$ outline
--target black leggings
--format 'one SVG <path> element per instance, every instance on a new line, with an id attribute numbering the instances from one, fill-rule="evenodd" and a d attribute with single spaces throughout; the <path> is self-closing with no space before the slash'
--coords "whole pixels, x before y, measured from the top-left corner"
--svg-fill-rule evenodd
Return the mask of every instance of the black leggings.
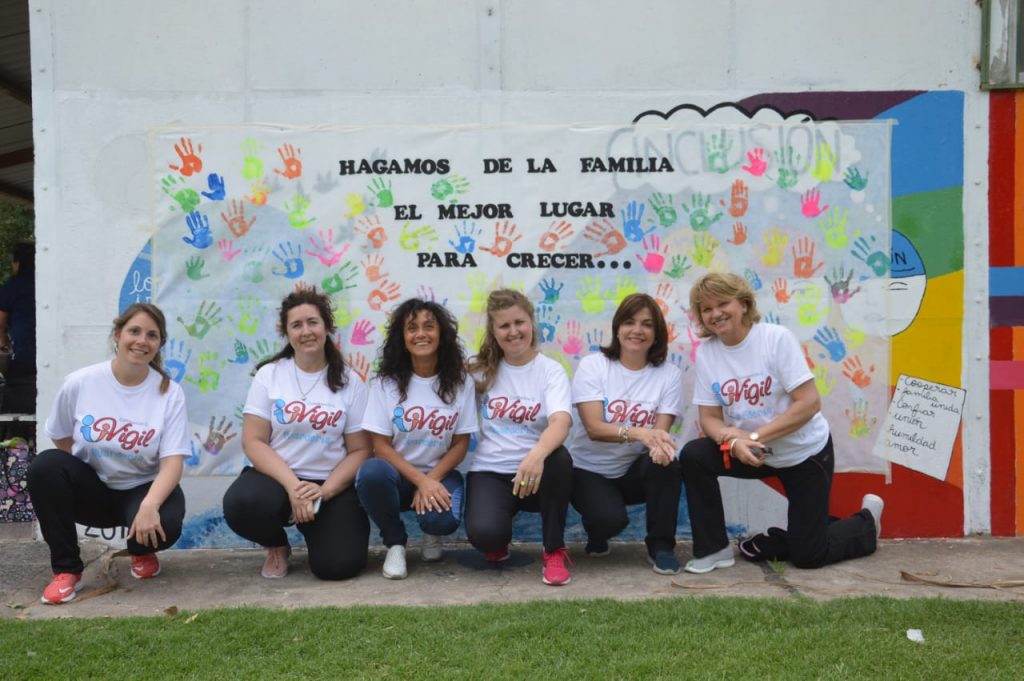
<path id="1" fill-rule="evenodd" d="M 313 521 L 295 526 L 306 540 L 311 572 L 322 580 L 339 580 L 354 577 L 363 570 L 367 562 L 370 526 L 366 513 L 358 502 L 353 485 L 334 497 L 323 502 Z M 231 529 L 244 538 L 267 547 L 283 547 L 289 543 L 284 528 L 288 523 L 292 512 L 288 494 L 277 481 L 251 467 L 246 467 L 225 493 L 223 503 L 225 520 Z M 311 481 L 320 484 L 324 481 Z"/>
<path id="2" fill-rule="evenodd" d="M 564 547 L 564 532 L 572 482 L 572 460 L 564 446 L 560 446 L 549 455 L 545 461 L 539 489 L 536 493 L 521 499 L 514 493 L 512 482 L 514 475 L 487 471 L 470 472 L 467 477 L 466 506 L 463 516 L 468 539 L 475 548 L 483 552 L 497 551 L 507 546 L 511 541 L 515 515 L 520 511 L 539 512 L 541 516 L 544 550 L 549 553 Z"/>
<path id="3" fill-rule="evenodd" d="M 790 561 L 798 568 L 816 568 L 843 560 L 869 555 L 876 550 L 876 526 L 869 512 L 863 509 L 849 518 L 841 520 L 829 517 L 829 498 L 834 466 L 833 442 L 830 436 L 823 450 L 794 466 L 783 468 L 749 466 L 734 458 L 729 469 L 725 469 L 720 447 L 708 437 L 687 442 L 680 456 L 693 535 L 693 554 L 697 559 L 714 553 L 728 545 L 721 493 L 718 476 L 748 479 L 760 479 L 777 476 L 783 485 L 788 501 L 788 526 L 786 530 L 771 528 L 767 534 L 758 535 L 755 539 L 761 558 Z"/>
<path id="4" fill-rule="evenodd" d="M 606 540 L 621 533 L 629 523 L 625 505 L 646 503 L 646 543 L 649 553 L 674 549 L 680 495 L 682 485 L 678 460 L 674 460 L 667 466 L 656 465 L 645 450 L 620 478 L 608 478 L 600 474 L 578 468 L 573 468 L 573 482 L 572 503 L 581 516 L 584 527 L 589 537 L 594 540 Z"/>
<path id="5" fill-rule="evenodd" d="M 40 453 L 31 464 L 28 474 L 28 489 L 44 539 L 50 548 L 52 572 L 80 574 L 85 568 L 80 556 L 76 523 L 101 528 L 130 527 L 150 487 L 151 481 L 125 491 L 110 489 L 90 465 L 62 450 L 51 449 Z M 185 499 L 181 487 L 177 485 L 159 509 L 160 524 L 167 537 L 154 549 L 127 538 L 127 547 L 130 555 L 143 555 L 163 550 L 173 545 L 180 537 L 185 510 Z"/>

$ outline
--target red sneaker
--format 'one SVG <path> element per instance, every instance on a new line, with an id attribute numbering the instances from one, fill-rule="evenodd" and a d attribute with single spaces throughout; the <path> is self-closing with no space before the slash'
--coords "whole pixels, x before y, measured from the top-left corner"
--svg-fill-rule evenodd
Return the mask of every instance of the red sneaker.
<path id="1" fill-rule="evenodd" d="M 573 563 L 569 557 L 564 547 L 556 550 L 550 553 L 546 552 L 543 553 L 543 582 L 546 584 L 556 586 L 567 584 L 572 580 L 567 565 L 572 567 Z"/>
<path id="2" fill-rule="evenodd" d="M 57 605 L 71 601 L 76 597 L 77 593 L 82 587 L 80 574 L 64 573 L 59 573 L 54 575 L 52 581 L 45 589 L 41 598 L 41 603 Z"/>
<path id="3" fill-rule="evenodd" d="M 160 564 L 156 554 L 146 554 L 137 556 L 135 555 L 131 556 L 131 573 L 134 578 L 139 579 L 148 579 L 157 576 L 161 570 Z"/>
<path id="4" fill-rule="evenodd" d="M 487 552 L 484 555 L 485 560 L 492 562 L 500 562 L 508 560 L 510 557 L 510 552 L 508 546 L 498 550 Z"/>

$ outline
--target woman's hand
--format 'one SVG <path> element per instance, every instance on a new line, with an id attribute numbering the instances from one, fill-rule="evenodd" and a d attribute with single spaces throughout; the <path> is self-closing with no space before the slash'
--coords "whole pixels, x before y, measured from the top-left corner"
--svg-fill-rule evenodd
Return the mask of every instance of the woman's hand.
<path id="1" fill-rule="evenodd" d="M 738 438 L 733 442 L 730 454 L 735 458 L 747 465 L 754 467 L 761 467 L 764 463 L 765 457 L 762 456 L 763 449 L 761 444 L 755 441 L 744 438 Z"/>
<path id="2" fill-rule="evenodd" d="M 630 431 L 630 437 L 642 443 L 648 450 L 652 461 L 658 465 L 667 466 L 676 458 L 676 445 L 670 434 L 666 430 L 641 428 Z"/>
<path id="3" fill-rule="evenodd" d="M 451 509 L 451 495 L 442 483 L 425 475 L 417 485 L 417 491 L 413 494 L 412 507 L 418 515 L 422 515 L 432 510 L 440 513 Z"/>
<path id="4" fill-rule="evenodd" d="M 531 451 L 521 462 L 512 481 L 513 487 L 513 494 L 522 499 L 538 492 L 541 482 L 544 466 L 544 458 L 535 454 Z"/>
<path id="5" fill-rule="evenodd" d="M 322 497 L 322 491 L 319 485 L 313 482 L 300 480 L 293 488 L 289 494 L 289 499 L 292 509 L 293 518 L 297 524 L 312 522 L 315 516 L 315 502 Z"/>
<path id="6" fill-rule="evenodd" d="M 133 539 L 138 543 L 144 546 L 149 546 L 156 549 L 161 541 L 166 541 L 166 535 L 160 523 L 159 507 L 142 504 L 136 514 L 128 533 L 128 538 Z"/>
<path id="7" fill-rule="evenodd" d="M 746 438 L 749 433 L 742 431 L 737 428 L 730 426 L 728 426 L 720 431 L 719 435 L 716 439 L 716 443 L 720 445 L 735 438 Z"/>

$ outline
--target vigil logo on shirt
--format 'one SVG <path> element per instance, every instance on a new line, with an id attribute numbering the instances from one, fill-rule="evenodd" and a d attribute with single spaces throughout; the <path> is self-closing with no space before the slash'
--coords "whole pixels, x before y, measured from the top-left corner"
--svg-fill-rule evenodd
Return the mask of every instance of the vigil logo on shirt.
<path id="1" fill-rule="evenodd" d="M 301 400 L 294 400 L 287 403 L 281 398 L 274 400 L 273 414 L 278 423 L 285 425 L 296 423 L 308 422 L 313 429 L 317 431 L 336 426 L 344 415 L 344 410 L 340 409 L 332 411 L 323 409 L 319 404 L 308 405 Z"/>
<path id="2" fill-rule="evenodd" d="M 82 418 L 80 432 L 84 440 L 89 443 L 100 444 L 107 442 L 114 443 L 119 446 L 122 452 L 107 447 L 89 448 L 99 455 L 104 456 L 116 455 L 126 458 L 137 458 L 126 453 L 131 452 L 138 456 L 140 449 L 148 446 L 153 440 L 157 432 L 155 428 L 146 428 L 137 426 L 130 420 L 119 422 L 116 417 L 104 416 L 98 418 L 91 414 L 87 414 Z"/>
<path id="3" fill-rule="evenodd" d="M 653 427 L 656 420 L 656 405 L 646 402 L 636 402 L 628 400 L 618 399 L 610 402 L 606 397 L 603 401 L 606 419 L 607 423 L 627 423 L 634 427 Z"/>
<path id="4" fill-rule="evenodd" d="M 417 405 L 404 408 L 398 405 L 393 412 L 392 423 L 398 432 L 407 433 L 422 431 L 430 432 L 434 436 L 440 438 L 446 430 L 453 430 L 459 418 L 460 412 L 454 412 L 448 416 L 436 407 L 426 407 Z"/>
<path id="5" fill-rule="evenodd" d="M 773 381 L 771 374 L 762 378 L 748 377 L 741 380 L 737 378 L 732 378 L 724 382 L 712 384 L 712 389 L 721 405 L 726 408 L 742 401 L 746 402 L 751 406 L 764 406 L 764 400 L 772 394 Z"/>
<path id="6" fill-rule="evenodd" d="M 506 420 L 516 424 L 535 423 L 542 406 L 540 402 L 519 397 L 513 397 L 502 395 L 493 397 L 489 393 L 482 398 L 480 410 L 482 417 L 487 421 L 500 420 Z"/>

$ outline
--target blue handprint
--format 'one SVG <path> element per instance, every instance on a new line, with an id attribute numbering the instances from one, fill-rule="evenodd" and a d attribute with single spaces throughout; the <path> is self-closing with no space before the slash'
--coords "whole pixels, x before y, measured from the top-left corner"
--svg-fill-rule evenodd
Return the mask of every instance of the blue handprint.
<path id="1" fill-rule="evenodd" d="M 552 306 L 543 303 L 537 306 L 537 320 L 542 342 L 549 342 L 554 341 L 557 325 L 560 321 L 560 315 L 555 315 Z"/>
<path id="2" fill-rule="evenodd" d="M 556 289 L 555 285 L 557 281 L 553 278 L 549 279 L 542 279 L 539 285 L 541 290 L 544 294 L 543 304 L 554 305 L 559 299 L 561 290 L 564 286 L 564 283 L 559 283 Z"/>
<path id="3" fill-rule="evenodd" d="M 645 232 L 640 224 L 644 213 L 645 205 L 635 200 L 629 203 L 625 208 L 623 215 L 623 230 L 625 238 L 629 241 L 636 242 L 642 241 L 645 236 L 656 229 L 657 225 L 653 225 Z"/>
<path id="4" fill-rule="evenodd" d="M 200 462 L 199 450 L 196 446 L 194 442 L 190 440 L 189 444 L 190 446 L 191 455 L 184 460 L 185 465 L 189 467 L 193 467 L 197 466 Z"/>
<path id="5" fill-rule="evenodd" d="M 587 332 L 586 339 L 588 346 L 588 350 L 591 352 L 598 352 L 603 342 L 604 333 L 602 329 L 594 329 Z"/>
<path id="6" fill-rule="evenodd" d="M 183 241 L 198 249 L 204 249 L 210 246 L 213 242 L 213 236 L 209 224 L 209 218 L 197 212 L 191 212 L 186 217 L 186 223 L 190 232 L 190 236 L 182 237 Z"/>
<path id="7" fill-rule="evenodd" d="M 227 361 L 233 363 L 241 365 L 248 364 L 250 357 L 248 349 L 240 340 L 236 339 L 234 343 L 235 358 Z"/>
<path id="8" fill-rule="evenodd" d="M 830 359 L 835 362 L 839 362 L 845 358 L 847 353 L 845 345 L 836 329 L 829 327 L 823 327 L 814 334 L 813 339 L 823 346 L 828 353 Z"/>
<path id="9" fill-rule="evenodd" d="M 283 271 L 276 268 L 272 268 L 272 273 L 277 276 L 282 276 L 289 279 L 295 279 L 301 277 L 304 272 L 304 264 L 301 258 L 301 244 L 295 244 L 288 242 L 281 242 L 277 245 L 277 249 L 271 253 L 284 267 Z"/>
<path id="10" fill-rule="evenodd" d="M 218 201 L 223 200 L 226 195 L 225 182 L 223 176 L 213 173 L 209 173 L 207 181 L 210 192 L 202 191 L 202 195 L 211 200 Z"/>
<path id="11" fill-rule="evenodd" d="M 890 257 L 882 251 L 875 248 L 874 244 L 876 237 L 872 235 L 869 241 L 863 237 L 857 238 L 854 242 L 852 253 L 856 258 L 864 262 L 870 267 L 876 276 L 883 276 L 888 273 L 890 265 Z"/>
<path id="12" fill-rule="evenodd" d="M 780 317 L 776 312 L 772 311 L 767 313 L 764 318 L 764 322 L 772 324 L 781 325 L 782 321 Z"/>
<path id="13" fill-rule="evenodd" d="M 192 350 L 185 347 L 184 341 L 176 341 L 169 339 L 164 349 L 164 368 L 174 382 L 180 383 L 186 372 L 187 366 L 192 354 Z"/>
<path id="14" fill-rule="evenodd" d="M 468 254 L 474 252 L 476 245 L 476 239 L 482 232 L 474 221 L 471 225 L 468 221 L 463 221 L 461 228 L 458 226 L 455 227 L 455 234 L 458 239 L 458 243 L 452 240 L 448 240 L 452 247 L 459 253 Z"/>
<path id="15" fill-rule="evenodd" d="M 758 274 L 748 267 L 744 272 L 744 276 L 747 280 L 754 291 L 757 291 L 761 289 L 763 285 L 762 281 Z"/>

